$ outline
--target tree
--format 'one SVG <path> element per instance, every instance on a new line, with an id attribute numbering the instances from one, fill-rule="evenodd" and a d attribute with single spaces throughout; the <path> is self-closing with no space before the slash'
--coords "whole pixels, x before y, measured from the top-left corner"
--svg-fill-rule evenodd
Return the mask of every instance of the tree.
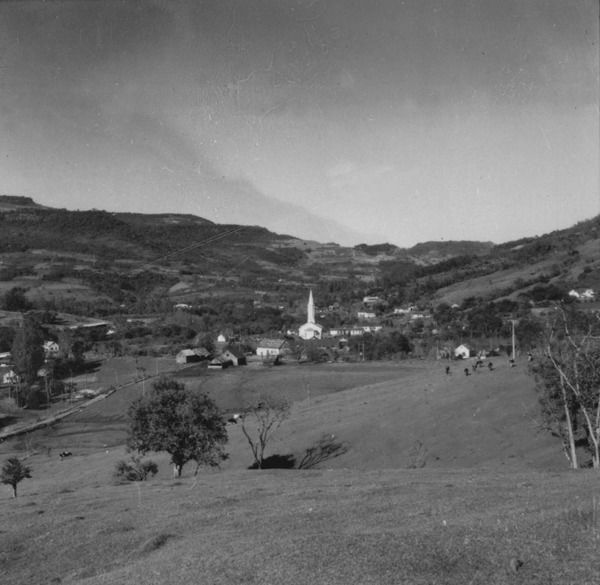
<path id="1" fill-rule="evenodd" d="M 16 372 L 26 385 L 29 386 L 34 383 L 37 378 L 38 371 L 44 362 L 43 337 L 42 331 L 35 319 L 26 314 L 23 319 L 22 326 L 16 331 L 12 347 L 12 357 Z"/>
<path id="2" fill-rule="evenodd" d="M 14 339 L 15 333 L 14 329 L 10 328 L 11 327 L 0 326 L 0 352 L 7 352 L 11 350 Z"/>
<path id="3" fill-rule="evenodd" d="M 223 448 L 227 441 L 226 425 L 221 413 L 214 402 L 206 395 L 187 391 L 184 385 L 172 379 L 163 377 L 153 384 L 152 390 L 147 396 L 139 398 L 131 406 L 128 411 L 130 426 L 127 444 L 130 449 L 136 450 L 143 455 L 150 451 L 165 451 L 171 455 L 171 460 L 177 476 L 181 476 L 183 466 L 189 461 L 194 461 L 199 465 L 218 466 L 226 457 Z"/>
<path id="4" fill-rule="evenodd" d="M 1 483 L 6 484 L 11 486 L 13 490 L 13 497 L 17 498 L 17 486 L 24 478 L 31 478 L 31 473 L 30 468 L 26 466 L 16 457 L 8 458 L 2 468 L 0 479 Z"/>
<path id="5" fill-rule="evenodd" d="M 563 448 L 572 468 L 578 468 L 577 445 L 582 444 L 591 457 L 591 466 L 600 470 L 600 321 L 593 316 L 572 310 L 568 311 L 561 307 L 556 307 L 556 316 L 553 320 L 545 342 L 545 354 L 532 369 L 538 378 L 538 388 L 545 418 L 552 431 L 562 439 Z"/>
<path id="6" fill-rule="evenodd" d="M 276 431 L 289 416 L 290 412 L 290 407 L 288 402 L 271 398 L 266 398 L 261 400 L 254 405 L 247 407 L 242 414 L 241 418 L 242 426 L 242 431 L 248 442 L 252 452 L 254 460 L 253 466 L 257 469 L 262 469 L 264 460 L 265 449 Z"/>
<path id="7" fill-rule="evenodd" d="M 21 312 L 28 311 L 32 306 L 25 295 L 26 289 L 19 287 L 13 287 L 4 294 L 3 305 L 4 310 L 10 311 Z"/>

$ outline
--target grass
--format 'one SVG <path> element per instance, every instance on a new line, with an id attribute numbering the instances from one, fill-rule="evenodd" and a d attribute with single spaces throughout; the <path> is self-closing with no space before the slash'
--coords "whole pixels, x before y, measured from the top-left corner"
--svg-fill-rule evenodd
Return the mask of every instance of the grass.
<path id="1" fill-rule="evenodd" d="M 226 402 L 281 388 L 294 402 L 290 419 L 283 425 L 266 455 L 291 453 L 298 457 L 327 432 L 349 448 L 345 452 L 308 470 L 248 471 L 251 455 L 238 426 L 228 425 L 230 458 L 220 471 L 204 470 L 194 478 L 192 464 L 186 467 L 182 478 L 174 482 L 166 454 L 153 455 L 160 473 L 149 481 L 124 485 L 111 482 L 115 463 L 126 456 L 121 444 L 124 430 L 116 408 L 125 397 L 116 394 L 103 401 L 107 412 L 98 412 L 98 420 L 72 420 L 34 438 L 52 449 L 70 448 L 74 455 L 63 461 L 46 452 L 31 453 L 28 461 L 34 477 L 19 484 L 19 499 L 12 500 L 9 489 L 0 490 L 0 571 L 3 585 L 58 583 L 101 585 L 129 583 L 166 584 L 378 584 L 580 584 L 600 582 L 597 474 L 592 471 L 567 471 L 558 445 L 550 438 L 537 433 L 532 421 L 536 398 L 525 372 L 498 362 L 496 370 L 465 377 L 458 366 L 448 377 L 439 363 L 416 362 L 396 364 L 361 364 L 326 367 L 228 371 L 234 377 L 223 383 L 221 399 Z M 18 444 L 8 441 L 0 445 L 1 456 L 14 452 Z"/>
<path id="2" fill-rule="evenodd" d="M 345 470 L 214 472 L 175 483 L 165 478 L 143 484 L 115 487 L 104 483 L 98 487 L 82 485 L 73 493 L 58 493 L 57 487 L 21 497 L 17 503 L 2 501 L 3 526 L 14 526 L 10 533 L 0 533 L 2 555 L 0 564 L 7 578 L 6 585 L 46 583 L 53 577 L 65 582 L 95 584 L 142 583 L 270 583 L 303 584 L 481 583 L 594 583 L 599 577 L 597 526 L 591 522 L 592 497 L 598 477 L 593 472 L 563 473 L 421 470 L 360 472 Z M 524 563 L 516 573 L 510 568 L 513 557 Z"/>

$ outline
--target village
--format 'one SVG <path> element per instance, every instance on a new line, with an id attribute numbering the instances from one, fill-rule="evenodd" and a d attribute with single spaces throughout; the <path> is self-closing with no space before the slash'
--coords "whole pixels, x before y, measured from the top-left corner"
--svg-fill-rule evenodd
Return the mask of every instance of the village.
<path id="1" fill-rule="evenodd" d="M 389 307 L 382 295 L 368 295 L 363 297 L 355 312 L 355 324 L 326 327 L 319 322 L 340 309 L 339 303 L 319 308 L 315 303 L 313 291 L 309 289 L 304 315 L 307 321 L 297 327 L 266 335 L 247 335 L 219 332 L 212 337 L 209 332 L 197 332 L 185 343 L 157 346 L 147 336 L 143 341 L 146 347 L 133 354 L 127 350 L 127 343 L 139 348 L 139 338 L 124 336 L 117 343 L 118 327 L 110 320 L 71 318 L 60 323 L 41 326 L 38 331 L 44 335 L 40 353 L 41 361 L 33 379 L 34 385 L 44 397 L 33 400 L 32 404 L 44 404 L 63 397 L 67 387 L 70 400 L 83 400 L 93 398 L 108 389 L 97 384 L 87 384 L 73 374 L 74 364 L 83 372 L 86 362 L 96 363 L 114 355 L 152 355 L 167 363 L 170 355 L 173 369 L 193 365 L 215 371 L 241 366 L 276 366 L 288 363 L 309 363 L 417 357 L 449 360 L 502 356 L 514 360 L 517 352 L 530 352 L 533 347 L 526 331 L 527 318 L 515 319 L 514 313 L 493 314 L 495 330 L 475 331 L 464 315 L 469 313 L 457 304 L 429 309 L 410 304 L 398 307 Z M 19 390 L 25 379 L 15 366 L 12 354 L 5 343 L 0 359 L 0 393 L 11 399 L 20 395 Z M 596 292 L 590 288 L 581 290 L 571 289 L 566 298 L 578 303 L 594 303 Z M 183 323 L 193 311 L 193 304 L 178 302 L 173 305 L 173 314 Z M 138 327 L 152 323 L 156 318 L 129 318 L 124 321 L 124 327 Z M 547 310 L 544 304 L 526 309 L 533 319 L 543 317 Z M 20 328 L 22 316 L 4 312 L 2 323 L 17 323 Z M 448 319 L 448 313 L 459 319 L 458 326 Z M 515 322 L 519 339 L 515 345 Z M 262 306 L 262 301 L 254 301 L 255 306 Z"/>

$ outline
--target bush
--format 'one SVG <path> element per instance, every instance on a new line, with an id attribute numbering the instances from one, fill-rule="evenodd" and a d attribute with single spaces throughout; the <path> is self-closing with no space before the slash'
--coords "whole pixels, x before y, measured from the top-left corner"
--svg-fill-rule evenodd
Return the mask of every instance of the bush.
<path id="1" fill-rule="evenodd" d="M 147 480 L 149 476 L 154 476 L 158 471 L 158 466 L 154 461 L 150 460 L 143 461 L 138 457 L 132 456 L 131 461 L 119 460 L 116 465 L 114 475 L 115 480 L 122 482 L 127 481 L 143 481 Z"/>

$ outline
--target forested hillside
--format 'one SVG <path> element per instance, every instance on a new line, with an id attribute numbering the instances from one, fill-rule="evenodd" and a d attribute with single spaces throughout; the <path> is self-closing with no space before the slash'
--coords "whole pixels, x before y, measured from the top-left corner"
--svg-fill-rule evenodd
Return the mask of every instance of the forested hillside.
<path id="1" fill-rule="evenodd" d="M 498 245 L 482 242 L 425 242 L 404 250 L 388 243 L 375 245 L 359 244 L 353 248 L 299 239 L 289 235 L 275 234 L 259 226 L 222 225 L 191 215 L 170 214 L 112 213 L 99 210 L 75 211 L 42 207 L 27 197 L 0 196 L 0 283 L 5 291 L 15 286 L 26 288 L 28 297 L 58 303 L 61 296 L 88 312 L 102 308 L 104 315 L 123 305 L 145 311 L 160 299 L 188 300 L 197 297 L 220 296 L 251 299 L 268 292 L 272 302 L 284 306 L 304 297 L 309 286 L 318 292 L 321 305 L 360 300 L 363 295 L 378 295 L 391 306 L 409 302 L 431 307 L 443 302 L 460 304 L 471 296 L 487 301 L 525 296 L 536 301 L 551 300 L 565 294 L 570 287 L 600 287 L 600 218 L 596 217 L 568 229 Z"/>

